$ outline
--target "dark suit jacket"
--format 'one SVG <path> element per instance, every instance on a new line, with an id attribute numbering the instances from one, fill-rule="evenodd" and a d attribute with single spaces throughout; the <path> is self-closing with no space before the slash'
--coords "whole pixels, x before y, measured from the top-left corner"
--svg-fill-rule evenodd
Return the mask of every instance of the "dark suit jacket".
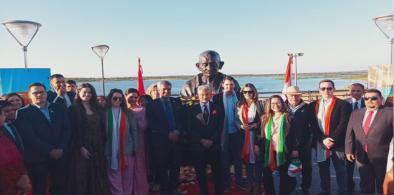
<path id="1" fill-rule="evenodd" d="M 22 139 L 20 135 L 20 134 L 16 128 L 16 126 L 12 123 L 7 124 L 6 123 L 2 126 L 4 126 L 4 134 L 17 146 L 18 150 L 22 153 L 24 149 L 24 147 Z M 15 137 L 12 136 L 8 130 L 6 126 L 5 128 L 6 124 L 8 126 L 10 125 L 14 127 L 12 128 L 15 128 L 15 135 L 14 135 Z"/>
<path id="2" fill-rule="evenodd" d="M 38 107 L 34 105 L 28 105 L 18 111 L 17 116 L 16 125 L 24 142 L 25 148 L 24 154 L 26 162 L 41 162 L 49 160 L 49 152 L 53 149 L 63 149 L 64 151 L 68 149 L 70 134 L 69 124 L 66 112 L 63 106 L 58 104 L 49 104 L 49 112 L 51 121 L 48 121 L 47 119 Z"/>
<path id="3" fill-rule="evenodd" d="M 353 107 L 352 98 L 347 98 L 346 101 L 351 104 L 351 107 L 353 111 Z M 364 108 L 365 106 L 365 102 L 364 98 L 361 98 L 361 107 L 359 108 Z"/>
<path id="4" fill-rule="evenodd" d="M 330 124 L 329 137 L 334 140 L 334 144 L 333 149 L 339 149 L 343 150 L 344 146 L 346 131 L 347 124 L 352 110 L 351 105 L 347 102 L 338 98 L 337 99 L 333 109 Z M 313 134 L 314 141 L 318 141 L 318 142 L 322 143 L 322 140 L 326 138 L 323 133 L 318 126 L 317 117 L 315 113 L 316 101 L 309 104 L 308 113 L 310 120 L 311 131 Z"/>
<path id="5" fill-rule="evenodd" d="M 168 136 L 170 132 L 169 126 L 166 114 L 162 103 L 160 97 L 147 105 L 146 113 L 147 117 L 150 141 L 152 146 L 163 146 L 170 143 Z M 173 111 L 176 129 L 180 134 L 184 129 L 180 120 L 182 107 L 179 98 L 174 98 L 170 97 L 170 101 L 172 106 L 172 111 Z"/>
<path id="6" fill-rule="evenodd" d="M 194 151 L 200 151 L 206 149 L 199 143 L 203 139 L 208 139 L 213 141 L 213 145 L 209 150 L 215 150 L 220 151 L 220 144 L 221 134 L 223 127 L 224 113 L 222 113 L 220 109 L 215 105 L 211 102 L 209 105 L 210 113 L 208 123 L 204 120 L 203 115 L 200 104 L 196 104 L 191 107 L 188 113 L 188 128 L 191 138 L 191 149 Z"/>
<path id="7" fill-rule="evenodd" d="M 311 137 L 312 134 L 310 130 L 309 124 L 310 118 L 308 118 L 308 104 L 306 103 L 301 107 L 296 111 L 297 112 L 291 114 L 293 118 L 293 125 L 292 129 L 295 131 L 296 139 L 297 137 L 296 145 L 301 149 L 305 149 L 306 147 L 310 147 Z M 287 105 L 289 105 L 288 102 Z"/>
<path id="8" fill-rule="evenodd" d="M 393 108 L 384 107 L 386 108 L 379 108 L 371 124 L 367 136 L 364 132 L 362 125 L 363 120 L 366 112 L 366 108 L 364 108 L 354 111 L 351 116 L 347 127 L 346 140 L 346 154 L 355 154 L 358 161 L 365 162 L 367 155 L 369 160 L 373 161 L 378 159 L 386 161 L 387 159 L 390 143 L 393 136 Z M 368 146 L 368 154 L 364 153 L 364 147 L 366 143 Z M 354 138 L 352 138 L 352 134 L 354 134 Z M 353 147 L 355 151 L 352 150 Z"/>
<path id="9" fill-rule="evenodd" d="M 47 101 L 51 103 L 55 103 L 64 104 L 64 106 L 66 102 L 64 101 L 67 101 L 62 98 L 57 98 L 56 99 L 57 95 L 56 93 L 52 91 L 48 91 L 47 94 Z M 73 92 L 66 92 L 66 94 L 69 98 L 72 104 L 73 104 L 74 100 L 76 94 Z"/>

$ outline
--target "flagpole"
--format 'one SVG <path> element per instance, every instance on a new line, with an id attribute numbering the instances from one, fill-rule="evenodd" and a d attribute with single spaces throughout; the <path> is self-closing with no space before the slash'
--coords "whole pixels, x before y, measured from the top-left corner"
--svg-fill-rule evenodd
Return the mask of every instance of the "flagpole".
<path id="1" fill-rule="evenodd" d="M 105 97 L 105 84 L 104 69 L 104 65 L 103 58 L 101 58 L 101 62 L 102 74 L 102 86 L 103 94 Z"/>
<path id="2" fill-rule="evenodd" d="M 297 86 L 297 55 L 293 55 L 294 57 L 295 64 L 294 62 L 295 69 L 294 67 L 295 71 L 295 78 L 294 76 L 295 82 L 295 86 Z"/>
<path id="3" fill-rule="evenodd" d="M 294 72 L 295 70 L 294 74 L 295 86 L 298 86 L 298 80 L 297 75 L 298 77 L 298 72 L 297 68 L 298 68 L 297 62 L 297 58 L 300 57 L 301 57 L 305 54 L 303 53 L 292 53 L 287 55 L 292 55 L 294 60 Z"/>

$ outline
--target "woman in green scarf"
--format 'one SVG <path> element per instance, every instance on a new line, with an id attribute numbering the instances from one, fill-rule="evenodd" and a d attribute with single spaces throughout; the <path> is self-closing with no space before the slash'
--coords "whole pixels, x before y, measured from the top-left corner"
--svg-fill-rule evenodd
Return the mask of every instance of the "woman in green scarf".
<path id="1" fill-rule="evenodd" d="M 277 95 L 273 95 L 268 100 L 265 107 L 265 112 L 261 119 L 261 125 L 262 147 L 263 173 L 264 177 L 263 180 L 265 192 L 266 195 L 274 195 L 275 191 L 272 173 L 278 170 L 280 178 L 279 193 L 281 195 L 288 195 L 294 190 L 296 182 L 295 178 L 288 176 L 288 168 L 292 158 L 299 156 L 295 146 L 296 142 L 295 134 L 291 129 L 291 118 L 287 111 L 286 106 L 282 98 Z"/>

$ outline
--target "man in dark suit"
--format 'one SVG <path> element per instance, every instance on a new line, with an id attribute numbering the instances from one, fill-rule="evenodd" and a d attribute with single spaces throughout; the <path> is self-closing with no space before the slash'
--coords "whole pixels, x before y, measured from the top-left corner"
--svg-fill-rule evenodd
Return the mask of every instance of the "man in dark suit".
<path id="1" fill-rule="evenodd" d="M 51 179 L 50 193 L 55 195 L 64 194 L 66 181 L 65 180 L 66 170 L 65 155 L 70 137 L 70 132 L 69 125 L 64 107 L 55 103 L 51 103 L 47 102 L 47 93 L 44 85 L 40 83 L 34 83 L 29 86 L 29 96 L 32 102 L 31 104 L 17 111 L 16 127 L 19 131 L 25 145 L 24 158 L 28 171 L 30 177 L 31 177 L 33 189 L 33 195 L 41 195 L 46 194 L 48 175 Z"/>
<path id="2" fill-rule="evenodd" d="M 163 80 L 157 84 L 160 97 L 147 105 L 147 115 L 149 130 L 149 138 L 151 149 L 153 163 L 155 168 L 157 168 L 157 175 L 160 185 L 160 191 L 164 194 L 180 194 L 177 190 L 178 180 L 180 168 L 180 155 L 179 138 L 182 128 L 181 121 L 179 120 L 181 111 L 181 105 L 179 99 L 170 97 L 171 95 L 171 89 L 172 85 L 169 81 Z"/>
<path id="3" fill-rule="evenodd" d="M 18 132 L 14 123 L 16 114 L 15 113 L 16 111 L 13 105 L 10 103 L 4 100 L 0 100 L 0 105 L 2 108 L 6 117 L 5 122 L 3 125 L 5 129 L 4 133 L 17 147 L 20 152 L 22 153 L 24 149 L 22 139 L 19 132 Z"/>
<path id="4" fill-rule="evenodd" d="M 224 110 L 224 121 L 221 139 L 222 153 L 222 165 L 223 179 L 225 191 L 227 191 L 231 186 L 230 167 L 233 161 L 234 166 L 235 176 L 235 182 L 236 186 L 242 189 L 246 189 L 246 182 L 242 176 L 242 159 L 241 155 L 242 151 L 242 145 L 243 135 L 236 125 L 236 105 L 238 101 L 239 97 L 239 91 L 235 91 L 235 79 L 230 76 L 226 76 L 223 80 L 222 86 L 223 88 L 223 93 L 216 94 L 213 98 L 214 104 L 218 106 L 222 110 Z"/>
<path id="5" fill-rule="evenodd" d="M 312 170 L 311 147 L 311 134 L 309 126 L 309 119 L 307 114 L 308 108 L 308 104 L 303 101 L 301 96 L 302 94 L 297 86 L 289 86 L 286 91 L 287 103 L 289 113 L 291 113 L 294 120 L 293 119 L 292 129 L 296 131 L 295 135 L 297 135 L 297 139 L 299 155 L 302 165 L 302 182 L 301 187 L 304 195 L 310 195 L 310 188 L 312 180 Z"/>
<path id="6" fill-rule="evenodd" d="M 351 111 L 351 107 L 350 104 L 343 100 L 339 99 L 334 96 L 335 85 L 332 80 L 322 80 L 319 84 L 319 90 L 321 98 L 311 103 L 309 107 L 310 123 L 313 136 L 316 148 L 316 155 L 319 168 L 322 192 L 319 194 L 330 194 L 330 162 L 332 161 L 335 169 L 338 186 L 338 190 L 337 194 L 347 194 L 347 180 L 346 159 L 344 151 L 344 146 L 346 130 L 347 125 Z"/>
<path id="7" fill-rule="evenodd" d="M 200 189 L 200 194 L 204 195 L 208 195 L 208 186 L 206 174 L 206 168 L 207 164 L 211 164 L 213 175 L 214 176 L 215 190 L 217 195 L 221 195 L 224 193 L 223 189 L 221 173 L 221 165 L 220 154 L 221 150 L 220 139 L 223 126 L 223 120 L 224 114 L 222 110 L 211 102 L 212 93 L 211 88 L 207 85 L 200 85 L 198 89 L 199 104 L 194 105 L 190 108 L 188 118 L 188 130 L 190 131 L 191 139 L 191 150 L 195 159 L 194 162 L 199 183 Z"/>
<path id="8" fill-rule="evenodd" d="M 386 107 L 382 107 L 383 99 L 380 91 L 375 89 L 370 89 L 366 91 L 364 98 L 367 106 L 352 113 L 347 129 L 346 138 L 346 156 L 349 161 L 353 161 L 355 160 L 360 173 L 360 182 L 361 194 L 366 194 L 383 193 L 383 184 L 386 168 L 387 159 L 391 140 L 393 137 L 393 108 Z"/>
<path id="9" fill-rule="evenodd" d="M 55 74 L 50 76 L 50 82 L 52 90 L 48 91 L 47 96 L 48 101 L 51 103 L 56 103 L 64 105 L 66 108 L 70 107 L 73 103 L 76 93 L 74 92 L 67 92 L 66 89 L 66 84 L 64 76 L 60 74 Z"/>
<path id="10" fill-rule="evenodd" d="M 360 83 L 354 83 L 350 86 L 349 91 L 350 97 L 347 99 L 346 100 L 350 103 L 352 107 L 352 111 L 354 111 L 358 109 L 366 107 L 365 106 L 365 102 L 363 97 L 364 93 L 364 85 Z"/>
<path id="11" fill-rule="evenodd" d="M 350 98 L 346 99 L 351 105 L 353 111 L 360 109 L 365 107 L 365 102 L 363 98 L 364 92 L 364 85 L 360 83 L 352 83 L 349 89 Z M 354 190 L 355 184 L 353 179 L 354 167 L 354 162 L 347 161 L 346 163 L 348 182 L 348 188 L 349 194 L 352 194 Z"/>

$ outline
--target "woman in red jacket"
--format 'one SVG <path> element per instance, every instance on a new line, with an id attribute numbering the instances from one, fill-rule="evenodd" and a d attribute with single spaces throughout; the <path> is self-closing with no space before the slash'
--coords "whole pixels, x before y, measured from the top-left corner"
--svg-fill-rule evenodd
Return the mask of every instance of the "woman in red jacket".
<path id="1" fill-rule="evenodd" d="M 23 162 L 22 156 L 16 146 L 4 133 L 5 129 L 3 125 L 4 125 L 5 117 L 3 110 L 2 102 L 0 100 L 0 162 L 0 195 L 16 195 L 25 194 L 30 188 L 28 175 L 27 177 L 26 172 Z"/>

